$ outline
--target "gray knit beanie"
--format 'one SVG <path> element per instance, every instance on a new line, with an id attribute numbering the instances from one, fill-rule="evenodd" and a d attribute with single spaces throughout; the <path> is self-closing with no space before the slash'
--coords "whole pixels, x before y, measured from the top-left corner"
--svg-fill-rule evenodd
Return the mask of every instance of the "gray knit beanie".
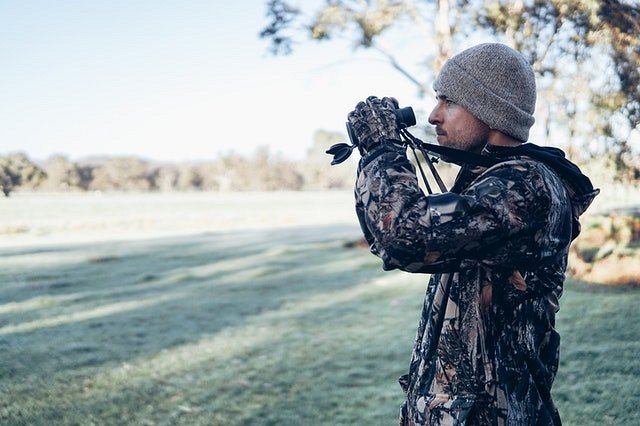
<path id="1" fill-rule="evenodd" d="M 536 99 L 536 85 L 533 69 L 520 53 L 505 45 L 494 43 L 485 43 L 468 49 L 448 59 L 432 86 L 439 96 L 443 96 L 467 109 L 470 113 L 493 129 L 501 131 L 523 142 L 528 140 L 530 128 L 535 121 L 533 116 Z"/>

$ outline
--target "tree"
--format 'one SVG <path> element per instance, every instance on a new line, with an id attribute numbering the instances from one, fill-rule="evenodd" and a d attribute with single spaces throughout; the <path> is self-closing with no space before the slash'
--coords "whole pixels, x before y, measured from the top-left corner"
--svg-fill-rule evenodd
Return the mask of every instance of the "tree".
<path id="1" fill-rule="evenodd" d="M 495 8 L 485 10 L 478 20 L 479 24 L 497 34 L 504 33 L 509 43 L 525 54 L 538 74 L 543 98 L 547 111 L 547 127 L 566 122 L 563 131 L 571 142 L 591 140 L 595 137 L 600 143 L 587 150 L 591 155 L 606 156 L 619 179 L 624 179 L 636 174 L 640 165 L 630 154 L 629 139 L 633 131 L 637 132 L 640 124 L 640 7 L 638 3 L 621 0 L 583 1 L 553 1 L 532 3 L 520 1 L 511 6 L 506 2 L 495 2 Z M 568 148 L 576 154 L 581 150 L 570 144 Z"/>
<path id="2" fill-rule="evenodd" d="M 349 161 L 339 167 L 332 167 L 330 164 L 330 156 L 325 154 L 326 150 L 333 144 L 344 141 L 344 136 L 342 133 L 323 130 L 317 130 L 314 134 L 312 147 L 308 150 L 304 160 L 299 163 L 298 167 L 303 178 L 305 189 L 316 190 L 341 189 L 352 188 L 356 170 L 355 163 Z"/>
<path id="3" fill-rule="evenodd" d="M 163 192 L 168 192 L 173 191 L 177 189 L 177 184 L 179 173 L 177 166 L 166 164 L 156 168 L 153 173 L 154 187 Z"/>
<path id="4" fill-rule="evenodd" d="M 552 0 L 548 1 L 528 0 L 370 0 L 332 0 L 310 13 L 294 7 L 284 0 L 270 0 L 266 2 L 269 22 L 259 35 L 271 41 L 271 51 L 275 54 L 290 54 L 296 44 L 309 40 L 324 42 L 339 37 L 351 40 L 355 49 L 369 49 L 379 53 L 402 75 L 412 81 L 421 96 L 430 91 L 430 82 L 447 57 L 479 32 L 487 38 L 504 42 L 521 52 L 531 63 L 536 73 L 539 87 L 538 117 L 542 117 L 547 138 L 555 142 L 567 140 L 566 149 L 576 157 L 583 152 L 595 157 L 607 156 L 619 177 L 635 175 L 640 168 L 637 155 L 629 155 L 629 139 L 634 132 L 638 136 L 640 123 L 640 5 L 634 0 Z M 424 78 L 383 45 L 392 28 L 402 28 L 407 40 L 422 37 L 424 46 L 435 46 L 435 52 L 425 52 L 424 59 L 434 66 Z M 585 160 L 590 157 L 584 156 L 575 160 Z"/>
<path id="5" fill-rule="evenodd" d="M 249 169 L 245 170 L 245 174 L 251 179 L 252 183 L 250 186 L 251 190 L 265 191 L 284 190 L 297 190 L 301 189 L 303 182 L 302 178 L 296 169 L 295 164 L 277 155 L 270 152 L 268 146 L 261 146 L 256 149 L 253 157 L 248 164 Z"/>
<path id="6" fill-rule="evenodd" d="M 81 167 L 74 163 L 68 160 L 68 158 L 62 155 L 54 155 L 47 160 L 44 165 L 44 169 L 47 175 L 47 178 L 42 187 L 49 190 L 60 191 L 76 190 L 83 189 L 83 183 Z"/>
<path id="7" fill-rule="evenodd" d="M 189 190 L 200 190 L 202 186 L 203 179 L 197 167 L 192 165 L 186 164 L 182 164 L 178 169 L 178 174 L 176 184 L 177 189 L 182 191 Z"/>
<path id="8" fill-rule="evenodd" d="M 146 161 L 133 157 L 118 157 L 109 159 L 100 166 L 96 167 L 93 171 L 93 178 L 88 189 L 95 190 L 102 190 L 111 191 L 115 190 L 124 191 L 147 191 L 152 189 L 153 173 L 150 166 Z"/>
<path id="9" fill-rule="evenodd" d="M 7 198 L 16 187 L 23 187 L 32 189 L 37 187 L 45 180 L 46 176 L 45 172 L 34 163 L 30 161 L 26 155 L 22 153 L 15 153 L 0 157 L 0 186 L 2 191 Z"/>
<path id="10" fill-rule="evenodd" d="M 13 170 L 10 165 L 5 162 L 4 159 L 0 159 L 0 186 L 5 197 L 8 197 L 15 187 L 19 185 L 19 177 Z"/>

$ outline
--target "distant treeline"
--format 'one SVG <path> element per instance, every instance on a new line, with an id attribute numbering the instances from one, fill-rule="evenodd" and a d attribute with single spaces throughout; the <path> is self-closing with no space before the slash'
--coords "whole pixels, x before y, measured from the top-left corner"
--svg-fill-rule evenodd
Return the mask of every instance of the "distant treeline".
<path id="1" fill-rule="evenodd" d="M 329 146 L 344 137 L 337 132 L 316 131 L 314 143 L 303 160 L 295 162 L 270 152 L 268 147 L 262 147 L 249 157 L 231 153 L 220 156 L 212 160 L 188 163 L 155 163 L 136 157 L 112 157 L 72 161 L 61 155 L 52 156 L 42 164 L 37 164 L 22 153 L 14 153 L 0 156 L 0 187 L 6 196 L 16 189 L 52 191 L 221 191 L 324 190 L 352 187 L 355 173 L 353 163 L 333 168 L 329 166 L 330 157 L 323 153 Z"/>

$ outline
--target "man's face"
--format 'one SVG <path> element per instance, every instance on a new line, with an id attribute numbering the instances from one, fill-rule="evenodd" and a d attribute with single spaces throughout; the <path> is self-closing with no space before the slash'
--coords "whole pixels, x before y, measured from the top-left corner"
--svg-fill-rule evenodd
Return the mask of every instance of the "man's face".
<path id="1" fill-rule="evenodd" d="M 437 140 L 440 145 L 461 150 L 473 152 L 480 152 L 487 141 L 489 131 L 489 127 L 474 116 L 463 107 L 441 96 L 437 97 L 438 102 L 429 117 L 429 122 L 436 127 Z"/>

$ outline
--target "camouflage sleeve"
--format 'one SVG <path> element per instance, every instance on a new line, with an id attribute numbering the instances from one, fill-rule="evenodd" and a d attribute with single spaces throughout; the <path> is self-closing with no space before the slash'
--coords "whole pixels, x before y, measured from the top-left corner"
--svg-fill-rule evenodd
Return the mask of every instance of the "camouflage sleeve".
<path id="1" fill-rule="evenodd" d="M 387 149 L 383 152 L 372 153 L 362 159 L 355 187 L 356 210 L 363 232 L 372 252 L 383 259 L 383 268 L 387 270 L 396 268 L 410 272 L 437 272 L 448 271 L 467 260 L 480 260 L 491 263 L 493 255 L 501 258 L 495 260 L 495 264 L 505 264 L 505 250 L 501 250 L 507 239 L 531 227 L 531 202 L 535 195 L 526 177 L 527 170 L 514 167 L 496 167 L 483 175 L 461 194 L 449 193 L 426 196 L 419 187 L 414 167 L 408 160 L 404 151 L 397 149 Z"/>

